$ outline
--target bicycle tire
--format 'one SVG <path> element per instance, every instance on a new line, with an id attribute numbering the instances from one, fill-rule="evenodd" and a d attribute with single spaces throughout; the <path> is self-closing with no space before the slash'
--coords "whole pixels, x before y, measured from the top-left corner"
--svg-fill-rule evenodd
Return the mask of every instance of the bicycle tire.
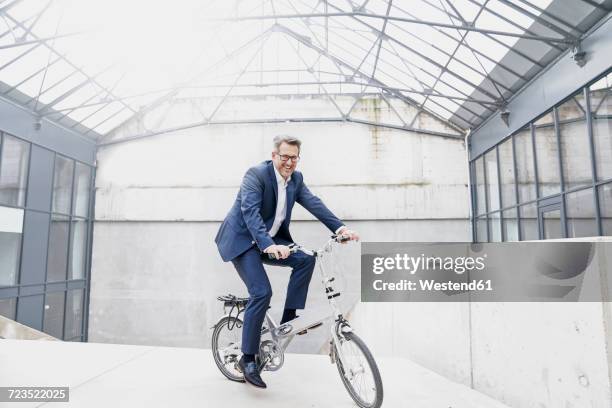
<path id="1" fill-rule="evenodd" d="M 333 343 L 334 353 L 336 357 L 336 365 L 342 381 L 349 394 L 356 404 L 361 408 L 378 408 L 382 405 L 383 399 L 383 388 L 382 381 L 379 370 L 374 358 L 362 339 L 352 332 L 344 334 L 345 341 L 350 342 L 362 353 L 365 360 L 369 367 L 375 389 L 374 398 L 371 402 L 367 401 L 364 401 L 352 383 L 346 378 L 344 365 L 339 356 L 335 343 Z"/>
<path id="2" fill-rule="evenodd" d="M 235 317 L 224 316 L 216 325 L 212 335 L 212 351 L 214 360 L 217 366 L 223 375 L 231 381 L 240 382 L 244 382 L 244 376 L 237 371 L 234 372 L 229 370 L 225 361 L 222 361 L 222 357 L 218 351 L 219 343 L 219 337 L 223 330 L 228 330 L 228 324 L 235 330 L 240 329 L 244 326 L 242 320 Z M 237 356 L 239 358 L 241 354 Z"/>

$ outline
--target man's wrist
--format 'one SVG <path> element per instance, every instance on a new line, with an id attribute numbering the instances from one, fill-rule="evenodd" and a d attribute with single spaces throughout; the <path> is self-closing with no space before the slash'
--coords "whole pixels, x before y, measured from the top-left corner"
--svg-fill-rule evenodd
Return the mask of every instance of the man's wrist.
<path id="1" fill-rule="evenodd" d="M 349 229 L 344 225 L 343 225 L 339 227 L 335 232 L 336 235 L 340 234 L 342 230 L 347 229 Z"/>

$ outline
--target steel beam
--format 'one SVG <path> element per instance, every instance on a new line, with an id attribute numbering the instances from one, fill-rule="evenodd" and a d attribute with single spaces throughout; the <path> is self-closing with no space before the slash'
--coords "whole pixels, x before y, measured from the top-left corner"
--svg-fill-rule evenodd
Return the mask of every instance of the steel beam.
<path id="1" fill-rule="evenodd" d="M 500 2 L 510 8 L 511 8 L 537 22 L 547 28 L 566 38 L 570 39 L 574 42 L 578 41 L 578 38 L 571 33 L 544 19 L 540 16 L 533 13 L 508 0 L 497 0 Z"/>
<path id="2" fill-rule="evenodd" d="M 230 120 L 208 121 L 201 121 L 189 124 L 167 128 L 161 130 L 124 137 L 119 139 L 102 142 L 97 144 L 98 148 L 109 146 L 152 137 L 169 133 L 193 128 L 216 125 L 266 124 L 293 123 L 308 123 L 337 122 L 344 123 L 349 122 L 371 126 L 389 128 L 414 133 L 447 138 L 458 140 L 463 140 L 464 136 L 462 134 L 458 135 L 454 134 L 417 129 L 412 129 L 400 126 L 374 122 L 351 118 L 327 117 L 311 117 L 309 118 L 285 118 L 263 119 Z"/>
<path id="3" fill-rule="evenodd" d="M 388 16 L 376 14 L 360 12 L 334 12 L 330 13 L 312 13 L 290 14 L 276 15 L 272 16 L 266 15 L 219 18 L 212 18 L 204 21 L 232 21 L 237 22 L 258 20 L 281 19 L 291 19 L 345 17 L 361 17 L 395 21 L 406 23 L 424 25 L 428 26 L 483 33 L 487 33 L 493 35 L 505 36 L 540 41 L 569 45 L 573 45 L 573 41 L 570 39 L 527 34 L 522 34 L 479 28 L 471 26 L 459 26 L 451 24 L 447 24 L 431 21 L 413 19 L 395 16 Z"/>

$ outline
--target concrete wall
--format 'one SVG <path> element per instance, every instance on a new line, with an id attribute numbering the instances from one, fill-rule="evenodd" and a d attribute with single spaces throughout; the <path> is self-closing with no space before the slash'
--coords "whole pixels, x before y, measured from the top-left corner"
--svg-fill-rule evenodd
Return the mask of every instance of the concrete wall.
<path id="1" fill-rule="evenodd" d="M 144 344 L 209 347 L 211 327 L 223 311 L 215 296 L 230 292 L 246 296 L 246 291 L 232 266 L 221 261 L 213 241 L 219 225 L 235 198 L 241 178 L 248 167 L 270 157 L 272 136 L 281 133 L 291 133 L 304 141 L 299 167 L 312 191 L 319 195 L 336 214 L 361 233 L 364 240 L 465 241 L 470 239 L 466 152 L 463 141 L 353 123 L 282 123 L 278 124 L 220 125 L 194 128 L 101 148 L 98 157 L 89 334 L 90 341 Z M 331 262 L 342 269 L 343 306 L 347 311 L 353 309 L 359 298 L 359 246 L 344 246 Z M 329 232 L 298 205 L 293 212 L 292 234 L 300 242 L 310 246 L 321 245 Z M 281 268 L 269 268 L 274 294 L 272 302 L 274 314 L 280 315 L 289 271 Z M 326 342 L 326 331 L 320 330 L 294 344 L 293 351 L 320 352 Z M 313 278 L 307 309 L 328 310 L 320 283 Z M 268 98 L 265 104 L 280 116 L 296 110 L 303 101 L 283 98 L 274 106 Z M 184 115 L 185 123 L 193 120 L 193 103 L 178 102 L 171 115 Z M 365 104 L 357 109 L 362 116 L 381 117 L 377 104 Z M 261 100 L 244 99 L 242 116 L 261 105 Z M 310 100 L 308 106 L 311 110 L 324 109 L 325 101 Z M 134 126 L 126 125 L 124 135 L 135 131 Z M 437 123 L 438 130 L 444 130 L 444 124 Z M 421 121 L 436 121 L 430 117 Z"/>

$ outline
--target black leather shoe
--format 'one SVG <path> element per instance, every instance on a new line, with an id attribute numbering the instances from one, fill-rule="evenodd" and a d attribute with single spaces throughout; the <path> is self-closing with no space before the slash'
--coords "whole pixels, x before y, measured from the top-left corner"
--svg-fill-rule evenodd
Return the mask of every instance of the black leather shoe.
<path id="1" fill-rule="evenodd" d="M 266 384 L 262 380 L 256 363 L 254 362 L 245 363 L 242 356 L 238 363 L 238 368 L 243 374 L 246 381 L 252 385 L 258 388 L 267 388 Z"/>

